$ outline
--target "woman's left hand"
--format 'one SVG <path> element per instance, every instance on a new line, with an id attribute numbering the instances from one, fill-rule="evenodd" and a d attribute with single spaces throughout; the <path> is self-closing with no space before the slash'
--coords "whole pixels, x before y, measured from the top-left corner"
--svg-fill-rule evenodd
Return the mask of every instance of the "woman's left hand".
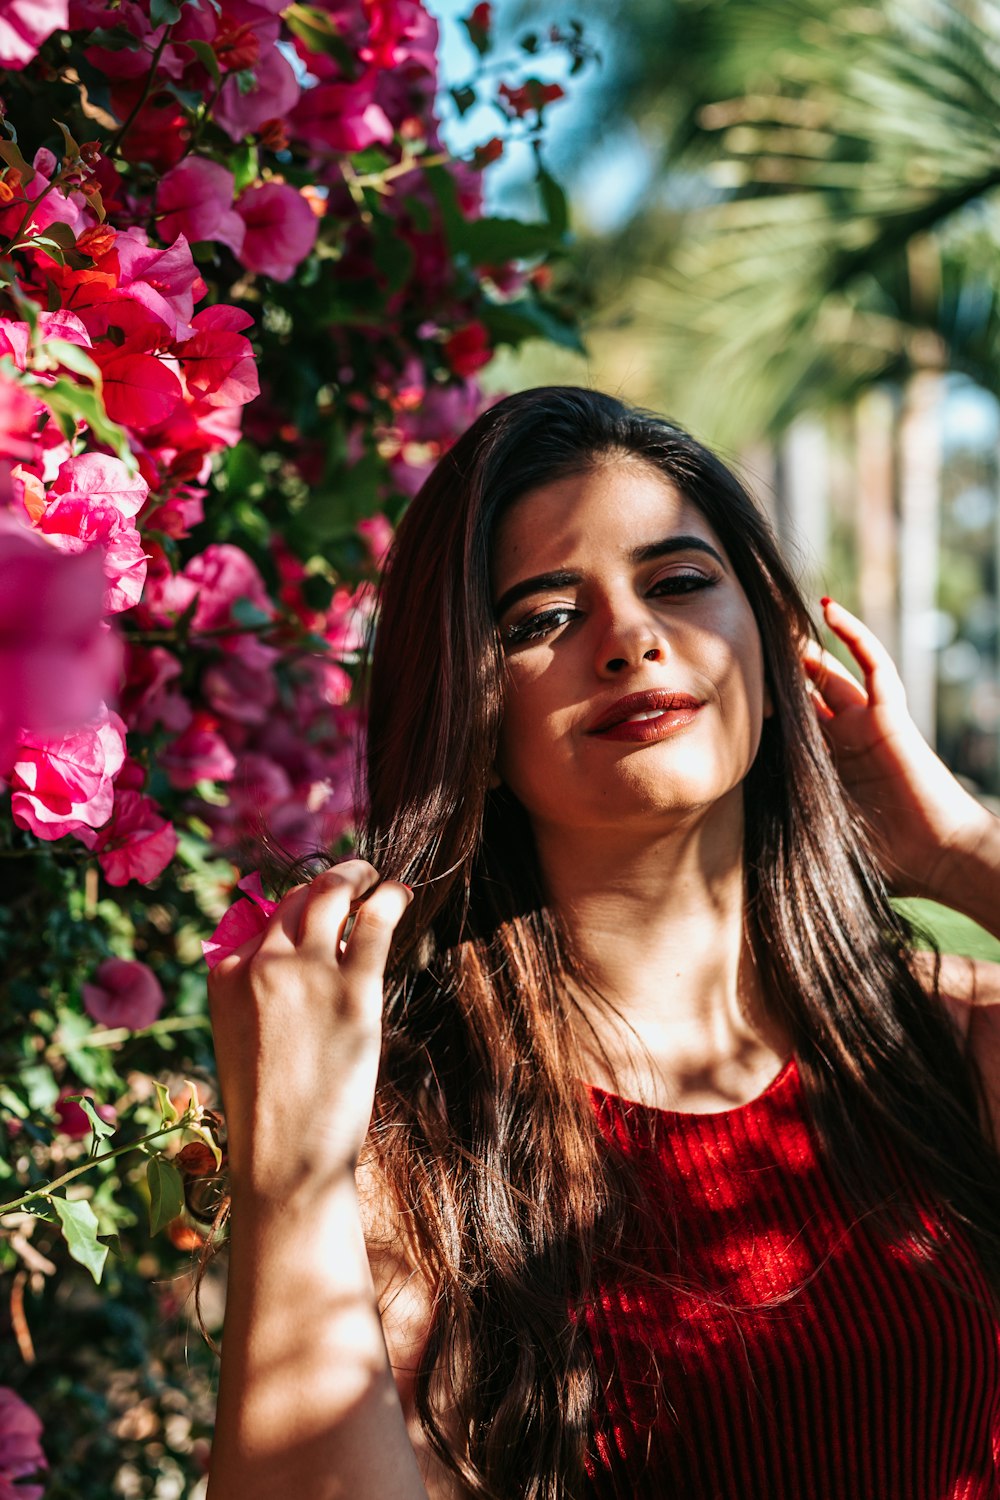
<path id="1" fill-rule="evenodd" d="M 953 863 L 979 844 L 991 815 L 964 789 L 923 738 L 909 714 L 902 681 L 889 655 L 873 633 L 840 604 L 826 599 L 823 613 L 828 626 L 847 647 L 864 675 L 861 683 L 833 656 L 810 641 L 803 650 L 803 666 L 811 682 L 817 712 L 843 782 L 875 835 L 884 869 L 898 895 L 920 895 L 947 903 Z"/>

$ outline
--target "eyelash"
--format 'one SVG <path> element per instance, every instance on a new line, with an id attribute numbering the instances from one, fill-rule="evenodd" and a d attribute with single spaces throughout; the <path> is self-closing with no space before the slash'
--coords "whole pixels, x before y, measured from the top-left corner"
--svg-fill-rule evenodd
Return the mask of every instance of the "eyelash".
<path id="1" fill-rule="evenodd" d="M 506 628 L 501 633 L 504 644 L 511 646 L 521 645 L 543 637 L 567 621 L 557 618 L 563 616 L 570 617 L 577 612 L 569 606 L 559 606 L 546 611 L 540 611 L 515 625 Z M 671 573 L 658 580 L 652 585 L 650 593 L 678 597 L 716 585 L 718 579 L 698 572 L 685 573 Z"/>

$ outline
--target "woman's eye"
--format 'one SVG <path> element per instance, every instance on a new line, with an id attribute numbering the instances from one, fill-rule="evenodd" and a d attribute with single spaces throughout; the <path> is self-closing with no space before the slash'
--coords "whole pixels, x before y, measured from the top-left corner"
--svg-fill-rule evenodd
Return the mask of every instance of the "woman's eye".
<path id="1" fill-rule="evenodd" d="M 698 572 L 677 572 L 665 575 L 655 581 L 650 590 L 654 594 L 681 595 L 712 586 L 718 581 L 713 576 Z"/>
<path id="2" fill-rule="evenodd" d="M 503 629 L 501 633 L 503 641 L 506 645 L 519 645 L 532 640 L 539 639 L 568 622 L 576 612 L 567 605 L 535 613 L 524 620 Z"/>

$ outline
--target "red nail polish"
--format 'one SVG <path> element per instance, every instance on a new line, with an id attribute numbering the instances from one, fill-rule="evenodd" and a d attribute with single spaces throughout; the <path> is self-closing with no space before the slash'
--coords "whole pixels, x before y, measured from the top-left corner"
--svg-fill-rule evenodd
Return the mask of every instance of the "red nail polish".
<path id="1" fill-rule="evenodd" d="M 413 894 L 413 889 L 408 885 L 404 882 L 398 882 L 407 890 L 412 897 Z"/>
<path id="2" fill-rule="evenodd" d="M 829 596 L 825 596 L 821 598 L 821 606 L 825 608 L 828 605 L 832 602 L 831 598 Z"/>

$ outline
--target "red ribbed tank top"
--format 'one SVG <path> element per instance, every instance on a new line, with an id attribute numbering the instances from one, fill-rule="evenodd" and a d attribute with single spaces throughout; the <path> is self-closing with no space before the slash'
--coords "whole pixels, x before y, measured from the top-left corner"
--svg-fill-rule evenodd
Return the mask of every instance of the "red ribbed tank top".
<path id="1" fill-rule="evenodd" d="M 638 1162 L 664 1217 L 646 1230 L 636 1273 L 602 1272 L 583 1315 L 604 1394 L 594 1418 L 588 1462 L 589 1495 L 596 1500 L 984 1500 L 1000 1498 L 1000 1323 L 909 1263 L 902 1248 L 882 1248 L 864 1221 L 859 1222 L 821 1158 L 794 1057 L 760 1096 L 739 1108 L 707 1115 L 673 1113 L 629 1102 L 595 1087 L 590 1090 L 602 1131 Z M 986 1277 L 966 1237 L 954 1227 L 938 1229 L 939 1265 L 962 1287 L 987 1299 Z M 691 1289 L 664 1288 L 656 1280 L 682 1276 Z M 915 1191 L 925 1225 L 934 1223 Z M 774 1305 L 764 1310 L 742 1310 L 764 1300 Z"/>

